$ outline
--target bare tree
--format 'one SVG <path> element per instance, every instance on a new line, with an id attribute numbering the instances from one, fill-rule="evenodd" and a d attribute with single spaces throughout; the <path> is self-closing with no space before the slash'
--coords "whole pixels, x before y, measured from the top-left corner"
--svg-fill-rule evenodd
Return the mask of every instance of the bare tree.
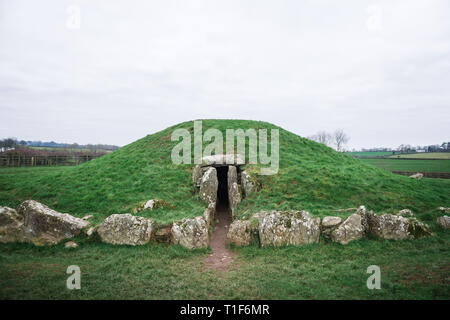
<path id="1" fill-rule="evenodd" d="M 343 150 L 343 146 L 349 141 L 349 137 L 346 135 L 342 129 L 339 129 L 334 132 L 333 140 L 334 138 L 334 143 L 338 152 Z"/>
<path id="2" fill-rule="evenodd" d="M 328 146 L 330 145 L 332 141 L 332 135 L 324 131 L 320 131 L 315 134 L 315 135 L 308 137 L 309 139 Z"/>

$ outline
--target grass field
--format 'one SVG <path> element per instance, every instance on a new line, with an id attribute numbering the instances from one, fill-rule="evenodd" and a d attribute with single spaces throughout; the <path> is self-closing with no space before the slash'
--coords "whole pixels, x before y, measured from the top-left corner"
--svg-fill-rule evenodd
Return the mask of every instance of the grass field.
<path id="1" fill-rule="evenodd" d="M 206 270 L 203 263 L 209 253 L 207 249 L 190 251 L 179 246 L 161 245 L 148 245 L 137 247 L 116 246 L 79 240 L 80 247 L 76 249 L 65 249 L 62 244 L 48 248 L 35 247 L 31 245 L 0 244 L 0 299 L 450 299 L 450 283 L 449 279 L 450 261 L 450 232 L 439 229 L 433 222 L 428 222 L 438 234 L 432 238 L 398 242 L 367 239 L 354 242 L 346 246 L 335 244 L 319 244 L 275 249 L 250 247 L 232 249 L 235 253 L 235 260 L 229 270 L 225 272 Z M 65 286 L 67 277 L 66 270 L 69 265 L 78 265 L 81 269 L 81 290 L 68 290 Z M 366 281 L 369 276 L 366 272 L 368 265 L 378 265 L 381 270 L 381 290 L 367 290 Z M 430 218 L 437 216 L 431 213 Z"/>
<path id="2" fill-rule="evenodd" d="M 53 151 L 56 152 L 60 151 L 77 152 L 93 152 L 91 153 L 100 152 L 104 152 L 108 153 L 112 151 L 111 150 L 99 149 L 79 148 L 74 148 L 54 147 L 42 147 L 32 146 L 28 148 L 39 150 Z"/>
<path id="3" fill-rule="evenodd" d="M 358 157 L 375 157 L 388 156 L 393 155 L 393 153 L 389 151 L 380 151 L 378 152 L 346 152 L 347 155 Z"/>
<path id="4" fill-rule="evenodd" d="M 429 153 L 422 153 L 408 154 L 394 155 L 389 158 L 407 158 L 426 159 L 446 159 L 450 160 L 450 152 L 431 152 Z"/>
<path id="5" fill-rule="evenodd" d="M 450 160 L 426 160 L 428 159 L 420 160 L 408 160 L 386 159 L 359 159 L 364 163 L 372 165 L 385 170 L 392 171 L 405 171 L 428 172 L 450 172 Z"/>
<path id="6" fill-rule="evenodd" d="M 207 270 L 204 265 L 209 249 L 189 251 L 178 246 L 150 245 L 139 247 L 114 246 L 83 238 L 76 239 L 80 246 L 76 249 L 65 249 L 63 244 L 45 248 L 24 244 L 0 244 L 0 298 L 67 299 L 73 298 L 92 299 L 211 299 L 215 298 L 250 299 L 450 299 L 450 233 L 436 226 L 437 206 L 450 206 L 450 180 L 425 178 L 418 180 L 396 175 L 322 145 L 280 129 L 280 171 L 274 176 L 254 176 L 263 188 L 240 203 L 237 214 L 243 216 L 265 209 L 273 210 L 306 209 L 316 216 L 334 215 L 347 216 L 351 213 L 337 213 L 332 210 L 363 205 L 378 212 L 392 212 L 405 208 L 412 209 L 418 218 L 428 223 L 435 233 L 434 237 L 408 241 L 380 241 L 368 238 L 345 245 L 323 243 L 277 249 L 252 247 L 231 249 L 236 253 L 231 269 L 224 272 Z M 110 214 L 129 212 L 132 207 L 146 199 L 159 198 L 169 202 L 173 207 L 144 212 L 144 216 L 151 217 L 161 224 L 187 217 L 202 215 L 205 206 L 196 193 L 191 181 L 192 165 L 174 166 L 170 160 L 171 150 L 176 143 L 170 140 L 171 132 L 177 128 L 193 129 L 192 122 L 186 122 L 146 137 L 107 155 L 75 167 L 0 168 L 0 205 L 15 207 L 25 199 L 35 199 L 61 212 L 68 212 L 78 217 L 93 213 L 93 224 L 97 225 Z M 213 127 L 223 131 L 227 128 L 278 128 L 265 122 L 226 120 L 210 120 L 202 122 L 204 129 Z M 67 265 L 80 265 L 82 272 L 82 290 L 70 291 L 65 288 Z M 367 267 L 373 264 L 380 266 L 382 273 L 382 290 L 372 290 L 366 288 Z M 248 166 L 248 170 L 254 173 L 258 166 Z M 401 163 L 408 160 L 393 160 Z"/>

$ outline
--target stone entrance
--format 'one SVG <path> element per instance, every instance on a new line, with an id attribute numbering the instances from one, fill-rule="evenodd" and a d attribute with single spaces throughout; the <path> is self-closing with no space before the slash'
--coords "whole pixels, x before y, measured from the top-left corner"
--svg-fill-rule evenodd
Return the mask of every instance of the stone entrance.
<path id="1" fill-rule="evenodd" d="M 229 167 L 227 166 L 219 166 L 221 167 L 216 167 L 218 183 L 217 198 L 217 206 L 225 207 L 229 207 L 228 185 L 228 173 Z"/>

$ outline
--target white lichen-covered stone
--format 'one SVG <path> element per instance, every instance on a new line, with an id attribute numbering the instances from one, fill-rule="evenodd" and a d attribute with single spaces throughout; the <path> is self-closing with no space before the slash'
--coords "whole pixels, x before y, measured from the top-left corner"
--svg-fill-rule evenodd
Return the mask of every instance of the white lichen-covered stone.
<path id="1" fill-rule="evenodd" d="M 368 213 L 365 206 L 363 205 L 362 205 L 357 209 L 356 214 L 358 214 L 361 218 L 361 223 L 363 230 L 363 235 L 366 235 L 369 231 L 370 227 L 369 226 L 369 222 Z"/>
<path id="2" fill-rule="evenodd" d="M 218 184 L 217 171 L 215 168 L 211 167 L 207 169 L 207 170 L 204 174 L 201 180 L 200 185 L 200 195 L 203 200 L 208 204 L 217 202 L 217 196 Z"/>
<path id="3" fill-rule="evenodd" d="M 321 226 L 321 233 L 324 237 L 326 239 L 331 239 L 331 233 L 343 222 L 342 218 L 335 216 L 327 216 L 322 219 Z"/>
<path id="4" fill-rule="evenodd" d="M 235 210 L 241 200 L 241 194 L 238 183 L 237 176 L 237 170 L 235 166 L 228 166 L 227 181 L 228 191 L 229 205 L 232 213 L 232 217 L 236 216 L 235 215 Z"/>
<path id="5" fill-rule="evenodd" d="M 320 218 L 312 218 L 308 212 L 304 211 L 295 211 L 281 212 L 274 211 L 270 212 L 260 212 L 257 216 L 259 220 L 259 228 L 258 228 L 261 247 L 271 246 L 300 245 L 307 244 L 319 241 L 320 231 Z"/>
<path id="6" fill-rule="evenodd" d="M 203 217 L 197 217 L 189 219 L 186 218 L 179 222 L 174 222 L 171 229 L 173 241 L 174 244 L 179 244 L 186 248 L 190 249 L 199 248 L 205 248 L 209 246 L 208 230 L 206 222 Z"/>
<path id="7" fill-rule="evenodd" d="M 160 199 L 150 199 L 139 204 L 139 205 L 132 209 L 132 213 L 135 214 L 142 211 L 147 210 L 155 210 L 163 207 L 167 205 L 168 204 L 164 201 Z"/>
<path id="8" fill-rule="evenodd" d="M 207 229 L 209 229 L 213 220 L 214 220 L 215 210 L 216 204 L 214 203 L 210 203 L 206 209 L 204 210 L 203 217 L 206 223 L 207 227 Z"/>
<path id="9" fill-rule="evenodd" d="M 65 248 L 77 248 L 78 246 L 78 244 L 72 241 L 67 242 L 65 244 Z"/>
<path id="10" fill-rule="evenodd" d="M 396 215 L 401 216 L 410 216 L 410 217 L 414 216 L 414 215 L 410 209 L 404 209 L 400 210 L 397 214 L 396 212 Z"/>
<path id="11" fill-rule="evenodd" d="M 20 242 L 24 241 L 23 230 L 23 216 L 19 215 L 16 210 L 8 207 L 0 207 L 0 242 L 6 243 L 7 242 Z"/>
<path id="12" fill-rule="evenodd" d="M 418 173 L 414 174 L 408 177 L 415 179 L 418 179 L 419 180 L 423 178 L 423 174 L 421 173 Z"/>
<path id="13" fill-rule="evenodd" d="M 130 214 L 113 214 L 105 219 L 105 220 L 99 227 L 97 231 L 103 242 L 112 244 L 125 245 L 143 245 L 150 242 L 154 224 L 152 219 L 134 216 Z"/>
<path id="14" fill-rule="evenodd" d="M 18 206 L 18 214 L 24 217 L 23 230 L 24 241 L 31 242 L 37 245 L 55 244 L 61 241 L 61 240 L 71 238 L 78 235 L 82 229 L 88 226 L 90 223 L 82 219 L 71 216 L 70 214 L 57 212 L 38 202 L 33 200 L 27 200 Z"/>
<path id="15" fill-rule="evenodd" d="M 327 216 L 322 219 L 322 226 L 326 228 L 334 227 L 340 225 L 342 222 L 343 221 L 342 218 L 335 216 Z"/>
<path id="16" fill-rule="evenodd" d="M 235 220 L 230 224 L 229 229 L 227 235 L 227 243 L 229 243 L 238 246 L 247 246 L 252 244 L 253 236 L 258 227 L 258 221 L 255 219 L 252 220 Z"/>
<path id="17" fill-rule="evenodd" d="M 450 207 L 438 207 L 438 210 L 444 213 L 450 213 Z"/>
<path id="18" fill-rule="evenodd" d="M 220 154 L 216 155 L 206 156 L 202 158 L 202 166 L 221 165 L 241 165 L 245 164 L 245 159 L 243 155 L 239 154 Z"/>
<path id="19" fill-rule="evenodd" d="M 437 218 L 437 223 L 442 227 L 445 229 L 449 229 L 450 227 L 450 217 L 449 217 L 445 215 L 446 216 L 444 216 Z"/>
<path id="20" fill-rule="evenodd" d="M 371 234 L 383 239 L 390 239 L 397 240 L 418 238 L 432 235 L 429 227 L 415 218 L 407 218 L 400 216 L 389 214 L 376 215 L 371 210 L 368 215 L 369 219 L 369 225 Z"/>
<path id="21" fill-rule="evenodd" d="M 249 173 L 244 170 L 244 171 L 241 172 L 241 180 L 242 192 L 245 197 L 249 196 L 250 194 L 254 192 L 256 188 L 254 183 L 253 183 L 249 174 Z"/>
<path id="22" fill-rule="evenodd" d="M 364 229 L 362 223 L 361 215 L 355 213 L 350 216 L 331 233 L 331 238 L 333 242 L 338 242 L 342 244 L 347 244 L 351 241 L 359 239 L 363 237 L 364 233 Z"/>
<path id="23" fill-rule="evenodd" d="M 90 227 L 86 232 L 86 235 L 90 237 L 91 236 L 95 233 L 95 229 L 94 227 Z"/>

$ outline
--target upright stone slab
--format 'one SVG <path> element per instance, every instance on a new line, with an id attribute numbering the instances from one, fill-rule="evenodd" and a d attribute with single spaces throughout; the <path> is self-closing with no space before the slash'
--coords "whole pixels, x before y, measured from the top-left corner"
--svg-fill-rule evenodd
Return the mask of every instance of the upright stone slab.
<path id="1" fill-rule="evenodd" d="M 247 197 L 248 196 L 256 190 L 254 183 L 251 180 L 250 176 L 245 170 L 241 172 L 241 180 L 242 192 L 243 196 Z"/>
<path id="2" fill-rule="evenodd" d="M 370 230 L 369 223 L 368 213 L 365 206 L 363 205 L 361 205 L 357 210 L 356 214 L 360 216 L 361 218 L 361 223 L 363 230 L 362 229 L 363 235 L 363 236 L 369 233 L 369 228 Z"/>
<path id="3" fill-rule="evenodd" d="M 217 195 L 218 185 L 217 170 L 213 167 L 209 167 L 204 174 L 201 180 L 200 187 L 200 195 L 203 200 L 208 204 L 217 202 Z"/>
<path id="4" fill-rule="evenodd" d="M 233 219 L 235 215 L 235 208 L 237 207 L 241 200 L 241 195 L 237 179 L 237 168 L 234 166 L 228 166 L 227 180 L 229 204 L 232 214 Z"/>

